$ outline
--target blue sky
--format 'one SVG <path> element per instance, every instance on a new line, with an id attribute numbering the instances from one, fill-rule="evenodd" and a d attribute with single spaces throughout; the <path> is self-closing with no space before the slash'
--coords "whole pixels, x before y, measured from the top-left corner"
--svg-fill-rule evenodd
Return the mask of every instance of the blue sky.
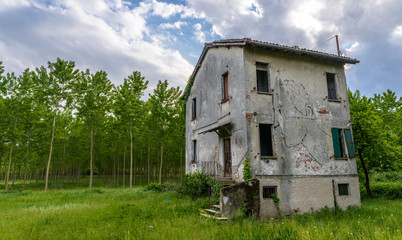
<path id="1" fill-rule="evenodd" d="M 105 70 L 114 84 L 119 84 L 134 71 L 139 70 L 150 82 L 151 89 L 160 80 L 167 79 L 172 86 L 184 87 L 203 48 L 205 42 L 221 39 L 246 37 L 258 40 L 308 48 L 332 53 L 336 53 L 335 39 L 327 40 L 336 34 L 340 37 L 341 52 L 346 56 L 359 59 L 362 63 L 347 66 L 346 75 L 349 87 L 353 90 L 359 89 L 363 94 L 369 96 L 391 89 L 400 97 L 402 92 L 402 13 L 402 2 L 398 0 L 352 0 L 346 1 L 330 0 L 326 1 L 318 0 L 177 0 L 173 1 L 151 0 L 136 1 L 106 0 L 0 0 L 0 59 L 8 72 L 19 74 L 27 67 L 32 69 L 56 60 L 57 57 L 67 60 L 75 61 L 78 68 L 82 70 L 88 68 L 92 71 Z"/>

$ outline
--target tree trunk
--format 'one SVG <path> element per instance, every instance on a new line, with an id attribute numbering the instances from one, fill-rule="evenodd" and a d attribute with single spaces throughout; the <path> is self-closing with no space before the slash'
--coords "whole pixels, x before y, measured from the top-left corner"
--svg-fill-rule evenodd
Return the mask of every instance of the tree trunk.
<path id="1" fill-rule="evenodd" d="M 27 142 L 27 149 L 25 162 L 24 167 L 24 172 L 23 185 L 21 190 L 24 190 L 26 181 L 27 167 L 27 165 L 29 157 L 29 139 Z"/>
<path id="2" fill-rule="evenodd" d="M 130 119 L 130 190 L 132 187 L 133 169 L 133 145 L 132 128 L 132 119 Z"/>
<path id="3" fill-rule="evenodd" d="M 54 116 L 52 129 L 52 133 L 50 147 L 49 157 L 48 159 L 46 171 L 45 184 L 45 192 L 47 191 L 48 187 L 48 181 L 50 165 L 52 153 L 54 137 L 55 127 L 56 113 Z"/>
<path id="4" fill-rule="evenodd" d="M 183 175 L 182 171 L 183 167 L 182 161 L 183 153 L 182 155 L 183 146 L 184 145 L 180 144 L 181 145 L 180 152 L 180 181 L 182 179 L 182 175 Z"/>
<path id="5" fill-rule="evenodd" d="M 150 136 L 148 136 L 148 170 L 147 168 L 148 172 L 148 182 L 146 183 L 150 184 L 150 170 L 151 172 L 150 165 Z"/>
<path id="6" fill-rule="evenodd" d="M 90 133 L 90 141 L 91 139 L 90 148 L 90 178 L 89 187 L 90 191 L 92 189 L 93 181 L 93 151 L 93 126 L 91 126 Z"/>
<path id="7" fill-rule="evenodd" d="M 17 166 L 16 165 L 18 158 L 16 158 L 14 162 L 13 172 L 13 176 L 12 185 L 13 187 L 16 179 L 16 170 Z"/>
<path id="8" fill-rule="evenodd" d="M 13 134 L 13 136 L 10 143 L 10 150 L 9 161 L 7 173 L 5 179 L 5 191 L 8 191 L 8 184 L 10 171 L 11 167 L 12 155 L 13 151 L 14 141 L 13 141 L 14 136 Z M 15 121 L 13 133 L 14 135 L 15 132 L 18 120 L 18 116 Z"/>
<path id="9" fill-rule="evenodd" d="M 123 178 L 123 188 L 125 188 L 125 182 L 126 178 L 125 175 L 126 171 L 125 167 L 126 159 L 126 141 L 124 141 L 124 151 L 123 156 L 124 154 L 123 159 L 123 174 L 122 172 Z"/>
<path id="10" fill-rule="evenodd" d="M 362 154 L 361 149 L 358 149 L 358 153 L 364 173 L 365 177 L 365 186 L 368 197 L 371 198 L 373 197 L 370 186 L 369 179 L 369 174 Z"/>
<path id="11" fill-rule="evenodd" d="M 162 182 L 162 174 L 163 158 L 163 144 L 164 142 L 162 137 L 161 148 L 161 158 L 160 165 L 159 174 L 159 178 L 158 183 L 161 184 Z"/>

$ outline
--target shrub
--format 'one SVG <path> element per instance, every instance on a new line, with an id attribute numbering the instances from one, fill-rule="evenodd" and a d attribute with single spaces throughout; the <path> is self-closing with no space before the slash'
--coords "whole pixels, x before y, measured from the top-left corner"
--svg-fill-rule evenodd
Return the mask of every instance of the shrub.
<path id="1" fill-rule="evenodd" d="M 402 184 L 399 182 L 373 182 L 371 185 L 371 190 L 374 196 L 378 197 L 382 197 L 390 199 L 399 199 L 400 197 L 400 192 L 402 192 Z"/>
<path id="2" fill-rule="evenodd" d="M 181 195 L 187 195 L 193 198 L 212 196 L 215 197 L 219 197 L 219 194 L 220 188 L 216 181 L 208 176 L 208 175 L 202 172 L 196 172 L 198 173 L 189 174 L 185 174 L 183 177 L 182 183 L 178 191 Z"/>
<path id="3" fill-rule="evenodd" d="M 144 188 L 144 191 L 148 191 L 163 192 L 172 191 L 177 190 L 177 186 L 172 184 L 159 184 L 154 182 L 148 185 Z"/>
<path id="4" fill-rule="evenodd" d="M 250 164 L 247 157 L 246 158 L 244 165 L 243 176 L 244 181 L 246 181 L 252 179 L 253 176 L 252 176 L 250 168 Z"/>

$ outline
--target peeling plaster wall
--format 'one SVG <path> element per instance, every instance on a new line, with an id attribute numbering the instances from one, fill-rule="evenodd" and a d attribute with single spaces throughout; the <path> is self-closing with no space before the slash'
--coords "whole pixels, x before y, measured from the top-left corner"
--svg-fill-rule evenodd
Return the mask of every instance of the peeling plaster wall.
<path id="1" fill-rule="evenodd" d="M 332 142 L 331 128 L 350 128 L 349 104 L 347 98 L 347 89 L 343 65 L 309 59 L 305 57 L 288 55 L 281 53 L 273 53 L 265 50 L 247 47 L 245 51 L 244 61 L 245 69 L 245 85 L 247 113 L 253 114 L 247 120 L 249 132 L 248 139 L 250 146 L 249 158 L 255 176 L 279 175 L 353 175 L 357 174 L 355 159 L 351 158 L 346 160 L 335 160 Z M 276 158 L 265 160 L 260 159 L 258 123 L 273 124 L 273 150 Z M 268 63 L 271 86 L 271 94 L 256 93 L 256 62 Z M 326 77 L 326 72 L 337 74 L 338 82 L 338 93 L 340 101 L 334 102 L 328 101 L 328 96 Z"/>
<path id="2" fill-rule="evenodd" d="M 247 138 L 246 119 L 244 118 L 246 105 L 245 104 L 244 81 L 243 48 L 239 47 L 222 48 L 210 48 L 195 78 L 191 92 L 186 105 L 186 172 L 203 171 L 215 175 L 219 177 L 223 177 L 224 162 L 223 155 L 223 142 L 215 132 L 206 132 L 212 129 L 230 122 L 233 124 L 231 140 L 232 164 L 232 178 L 238 181 L 242 181 L 242 172 L 238 171 L 244 161 L 247 151 Z M 222 96 L 222 75 L 228 71 L 228 84 L 229 100 L 221 104 Z M 195 96 L 197 100 L 197 116 L 196 120 L 191 121 L 192 100 Z M 191 162 L 192 158 L 192 140 L 197 140 L 197 160 L 195 163 Z"/>

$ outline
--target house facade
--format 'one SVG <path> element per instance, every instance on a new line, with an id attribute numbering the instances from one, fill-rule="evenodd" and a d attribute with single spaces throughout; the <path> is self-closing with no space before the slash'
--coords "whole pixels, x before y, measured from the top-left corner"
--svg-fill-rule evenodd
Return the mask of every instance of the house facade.
<path id="1" fill-rule="evenodd" d="M 283 214 L 301 213 L 327 206 L 332 208 L 336 204 L 343 208 L 353 205 L 360 205 L 360 197 L 355 156 L 353 144 L 346 82 L 344 68 L 344 64 L 355 64 L 360 61 L 354 59 L 310 50 L 247 39 L 230 39 L 206 43 L 204 49 L 187 86 L 186 107 L 186 173 L 203 171 L 222 181 L 229 180 L 239 183 L 243 181 L 244 161 L 248 160 L 251 166 L 251 174 L 259 181 L 260 217 L 271 217 L 276 209 L 272 200 L 273 193 L 280 199 L 279 206 Z M 220 204 L 225 204 L 224 198 Z"/>

